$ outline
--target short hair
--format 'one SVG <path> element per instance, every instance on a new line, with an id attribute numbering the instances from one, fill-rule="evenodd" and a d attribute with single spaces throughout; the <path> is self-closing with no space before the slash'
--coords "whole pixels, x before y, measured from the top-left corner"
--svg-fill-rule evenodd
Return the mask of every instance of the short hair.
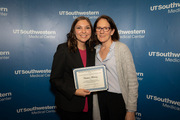
<path id="1" fill-rule="evenodd" d="M 106 19 L 110 25 L 110 28 L 115 30 L 114 34 L 111 36 L 111 39 L 114 41 L 118 41 L 120 38 L 118 31 L 118 30 L 115 23 L 112 18 L 106 15 L 102 15 L 100 16 L 96 19 L 96 20 L 94 24 L 94 32 L 96 32 L 97 22 L 98 24 L 99 20 L 104 19 Z M 95 36 L 95 40 L 98 40 L 97 37 L 98 36 Z M 96 41 L 96 43 L 97 43 L 97 42 Z"/>

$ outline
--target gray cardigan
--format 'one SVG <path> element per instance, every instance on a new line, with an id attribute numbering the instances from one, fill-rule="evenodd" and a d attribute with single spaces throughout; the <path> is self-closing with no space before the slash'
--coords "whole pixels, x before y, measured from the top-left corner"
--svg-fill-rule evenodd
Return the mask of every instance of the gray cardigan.
<path id="1" fill-rule="evenodd" d="M 136 72 L 133 59 L 130 51 L 128 47 L 124 44 L 118 41 L 116 42 L 115 43 L 115 55 L 118 77 L 120 86 L 124 100 L 126 105 L 126 109 L 129 111 L 137 111 L 137 107 L 138 89 L 138 84 Z M 95 92 L 93 95 L 93 119 L 95 120 L 99 120 L 101 119 L 100 116 L 97 94 Z"/>
<path id="2" fill-rule="evenodd" d="M 115 55 L 117 70 L 119 81 L 120 86 L 124 100 L 126 105 L 126 109 L 129 111 L 137 111 L 137 107 L 138 89 L 138 84 L 136 72 L 134 62 L 131 53 L 129 49 L 125 44 L 118 41 L 116 42 L 115 43 Z"/>

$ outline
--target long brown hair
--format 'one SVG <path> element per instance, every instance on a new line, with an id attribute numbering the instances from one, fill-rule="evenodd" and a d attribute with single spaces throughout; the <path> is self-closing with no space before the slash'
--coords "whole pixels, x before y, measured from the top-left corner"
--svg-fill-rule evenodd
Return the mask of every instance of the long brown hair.
<path id="1" fill-rule="evenodd" d="M 110 28 L 115 30 L 113 36 L 112 34 L 111 39 L 114 41 L 118 41 L 120 38 L 118 31 L 118 30 L 115 23 L 112 18 L 106 15 L 103 15 L 99 16 L 96 20 L 94 24 L 94 32 L 96 32 L 96 30 L 97 24 L 100 19 L 106 19 L 110 25 Z M 96 44 L 99 44 L 100 43 L 98 39 L 97 40 L 97 36 L 94 37 Z"/>
<path id="2" fill-rule="evenodd" d="M 93 30 L 92 25 L 89 19 L 89 18 L 82 16 L 78 17 L 77 17 L 72 24 L 70 32 L 67 34 L 67 39 L 68 49 L 72 52 L 76 52 L 77 48 L 78 50 L 77 43 L 77 39 L 75 33 L 75 25 L 76 25 L 78 21 L 82 20 L 86 20 L 90 25 L 91 29 L 91 36 L 89 40 L 87 42 L 86 40 L 86 45 L 88 45 L 91 50 L 92 50 L 94 46 L 93 41 Z"/>

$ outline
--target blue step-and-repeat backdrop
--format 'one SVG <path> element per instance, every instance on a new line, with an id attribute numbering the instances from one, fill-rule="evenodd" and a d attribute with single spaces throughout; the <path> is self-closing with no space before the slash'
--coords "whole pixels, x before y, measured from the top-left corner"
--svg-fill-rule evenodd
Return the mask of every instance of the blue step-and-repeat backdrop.
<path id="1" fill-rule="evenodd" d="M 79 16 L 87 16 L 93 24 L 97 17 L 103 14 L 108 15 L 113 18 L 117 25 L 120 36 L 120 41 L 128 45 L 132 53 L 136 67 L 139 87 L 138 110 L 136 114 L 136 120 L 180 120 L 180 0 L 0 0 L 0 120 L 58 120 L 59 118 L 55 112 L 54 95 L 51 89 L 49 81 L 53 56 L 56 50 L 57 45 L 66 41 L 66 35 L 69 31 L 72 23 L 75 18 Z"/>

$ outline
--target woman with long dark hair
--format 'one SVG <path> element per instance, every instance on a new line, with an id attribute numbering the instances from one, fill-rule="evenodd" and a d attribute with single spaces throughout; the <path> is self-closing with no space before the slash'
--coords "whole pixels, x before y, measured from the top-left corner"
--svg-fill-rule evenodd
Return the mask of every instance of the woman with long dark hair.
<path id="1" fill-rule="evenodd" d="M 67 35 L 67 42 L 62 44 L 58 45 L 57 50 L 54 55 L 51 74 L 50 79 L 50 81 L 52 85 L 56 90 L 55 99 L 55 103 L 57 107 L 57 111 L 60 116 L 60 120 L 91 120 L 92 118 L 92 95 L 91 95 L 89 90 L 81 89 L 75 89 L 75 87 L 73 75 L 73 69 L 83 67 L 90 66 L 94 66 L 95 64 L 95 53 L 93 49 L 92 38 L 93 31 L 92 26 L 90 20 L 86 17 L 81 16 L 81 17 L 76 18 L 72 24 L 70 32 Z"/>

